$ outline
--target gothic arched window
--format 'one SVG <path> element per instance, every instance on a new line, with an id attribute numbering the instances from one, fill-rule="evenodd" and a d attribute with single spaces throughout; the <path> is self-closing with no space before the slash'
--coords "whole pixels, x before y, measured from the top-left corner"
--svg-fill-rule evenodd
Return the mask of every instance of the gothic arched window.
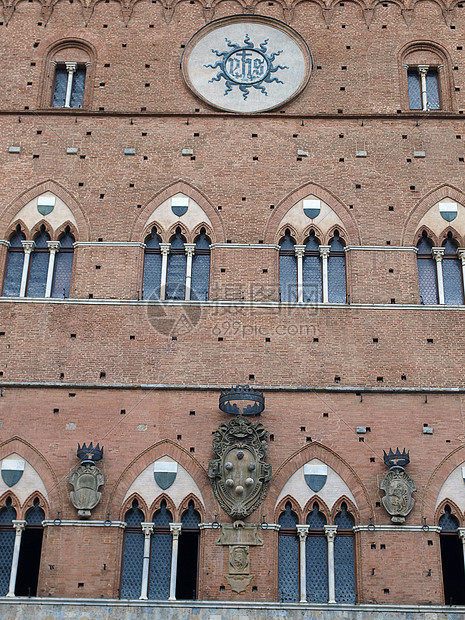
<path id="1" fill-rule="evenodd" d="M 356 600 L 355 585 L 354 535 L 353 528 L 355 523 L 353 518 L 347 509 L 347 505 L 344 501 L 341 506 L 341 510 L 336 516 L 334 522 L 338 527 L 334 543 L 335 586 L 336 600 L 337 603 L 344 603 L 355 604 Z"/>
<path id="2" fill-rule="evenodd" d="M 447 237 L 443 242 L 444 252 L 442 266 L 442 270 L 444 290 L 444 304 L 459 305 L 464 304 L 463 293 L 462 273 L 460 261 L 457 253 L 458 249 L 458 244 L 453 238 L 452 234 L 449 230 Z"/>
<path id="3" fill-rule="evenodd" d="M 173 520 L 171 513 L 167 509 L 166 501 L 164 499 L 161 503 L 160 509 L 156 511 L 153 517 L 153 522 L 154 526 L 151 541 L 151 555 L 149 585 L 149 599 L 167 600 L 169 598 L 170 586 L 171 559 L 172 547 L 172 537 L 170 531 L 170 524 Z"/>
<path id="4" fill-rule="evenodd" d="M 426 231 L 423 231 L 422 236 L 417 245 L 417 262 L 420 293 L 420 300 L 422 304 L 438 304 L 438 292 L 436 270 L 436 264 L 432 254 L 433 242 L 428 237 Z"/>
<path id="5" fill-rule="evenodd" d="M 8 497 L 3 508 L 0 511 L 0 596 L 6 596 L 9 590 L 9 585 L 15 538 L 15 530 L 13 527 L 12 521 L 16 519 L 16 512 L 12 505 L 12 500 Z"/>
<path id="6" fill-rule="evenodd" d="M 200 528 L 199 530 L 200 517 L 199 513 L 195 510 L 194 503 L 191 499 L 188 504 L 188 509 L 184 511 L 181 517 L 182 533 L 179 540 L 179 545 L 177 569 L 176 594 L 176 599 L 189 600 L 194 600 L 197 598 L 198 576 L 198 560 L 200 536 Z"/>
<path id="7" fill-rule="evenodd" d="M 420 295 L 421 304 L 437 304 L 460 305 L 464 304 L 462 273 L 461 263 L 458 257 L 458 245 L 449 231 L 441 247 L 433 247 L 433 242 L 428 237 L 426 231 L 423 231 L 422 236 L 417 244 L 417 259 Z"/>
<path id="8" fill-rule="evenodd" d="M 328 301 L 332 303 L 346 303 L 346 274 L 345 245 L 338 231 L 336 230 L 333 237 L 329 243 L 330 249 L 328 260 Z"/>
<path id="9" fill-rule="evenodd" d="M 280 526 L 278 540 L 279 570 L 279 602 L 295 602 L 299 601 L 299 545 L 297 534 L 296 526 L 298 522 L 298 518 L 296 514 L 292 509 L 291 503 L 287 501 L 284 512 L 280 516 L 278 522 Z"/>
<path id="10" fill-rule="evenodd" d="M 191 299 L 203 301 L 208 299 L 210 264 L 210 248 L 211 240 L 206 234 L 205 228 L 201 228 L 200 233 L 195 240 L 195 252 L 192 258 L 192 272 L 191 295 Z"/>
<path id="11" fill-rule="evenodd" d="M 166 300 L 184 300 L 186 287 L 185 283 L 186 275 L 186 267 L 187 259 L 184 245 L 187 241 L 181 232 L 181 228 L 177 228 L 175 234 L 170 241 L 171 246 L 168 258 L 168 264 L 166 288 Z"/>
<path id="12" fill-rule="evenodd" d="M 20 295 L 22 277 L 24 260 L 24 252 L 22 243 L 26 238 L 19 225 L 9 238 L 9 245 L 7 255 L 7 262 L 3 288 L 3 297 L 19 297 Z"/>
<path id="13" fill-rule="evenodd" d="M 162 258 L 160 246 L 161 239 L 157 234 L 155 226 L 145 241 L 144 264 L 143 293 L 143 299 L 160 299 L 160 287 L 162 267 Z"/>
<path id="14" fill-rule="evenodd" d="M 458 534 L 459 521 L 453 514 L 450 506 L 447 503 L 444 508 L 444 513 L 439 520 L 439 525 L 441 528 L 440 538 L 442 570 L 444 589 L 444 601 L 446 605 L 461 605 L 465 604 L 465 585 L 464 562 L 463 546 Z"/>
<path id="15" fill-rule="evenodd" d="M 290 230 L 286 229 L 284 237 L 280 240 L 279 265 L 279 276 L 280 298 L 280 302 L 297 302 L 297 267 L 295 255 L 295 241 L 291 236 Z"/>
<path id="16" fill-rule="evenodd" d="M 307 601 L 315 603 L 328 603 L 328 583 L 327 560 L 327 542 L 324 527 L 327 523 L 325 515 L 319 509 L 319 505 L 315 501 L 312 511 L 308 514 L 306 522 L 309 527 L 306 543 L 306 579 Z"/>
<path id="17" fill-rule="evenodd" d="M 55 255 L 55 260 L 53 272 L 53 283 L 51 292 L 51 296 L 55 298 L 68 298 L 70 294 L 70 288 L 72 271 L 74 256 L 74 247 L 75 239 L 67 226 L 65 230 L 59 238 L 59 242 L 56 246 L 58 249 Z M 50 250 L 50 261 L 52 258 L 53 244 Z"/>
<path id="18" fill-rule="evenodd" d="M 303 258 L 303 301 L 308 302 L 322 302 L 322 271 L 320 251 L 320 242 L 315 236 L 315 232 L 312 230 L 305 243 L 305 252 Z"/>
<path id="19" fill-rule="evenodd" d="M 32 507 L 28 509 L 25 516 L 26 526 L 22 534 L 15 588 L 15 594 L 18 596 L 36 596 L 39 574 L 41 556 L 43 533 L 42 523 L 45 518 L 45 514 L 40 505 L 39 499 L 35 497 Z"/>
<path id="20" fill-rule="evenodd" d="M 121 585 L 121 598 L 128 599 L 138 599 L 141 593 L 143 561 L 144 551 L 144 536 L 141 525 L 144 520 L 144 515 L 138 506 L 137 500 L 133 500 L 131 509 L 126 512 L 125 517 L 126 527 L 124 537 L 124 544 L 123 561 Z"/>

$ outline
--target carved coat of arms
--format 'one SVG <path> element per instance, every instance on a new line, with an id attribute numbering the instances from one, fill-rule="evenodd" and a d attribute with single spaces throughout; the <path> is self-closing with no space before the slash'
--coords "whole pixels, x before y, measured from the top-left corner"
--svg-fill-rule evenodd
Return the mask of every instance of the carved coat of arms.
<path id="1" fill-rule="evenodd" d="M 380 489 L 384 491 L 385 495 L 382 499 L 383 505 L 386 510 L 391 516 L 391 522 L 401 524 L 405 522 L 405 518 L 411 511 L 414 505 L 415 501 L 412 495 L 417 489 L 415 482 L 412 479 L 405 471 L 403 466 L 409 463 L 409 454 L 404 451 L 401 454 L 398 448 L 395 454 L 390 450 L 389 454 L 384 453 L 384 460 L 387 466 L 391 466 L 381 482 Z"/>
<path id="2" fill-rule="evenodd" d="M 103 452 L 103 446 L 101 449 L 98 443 L 95 447 L 90 442 L 90 445 L 83 444 L 82 447 L 78 445 L 77 455 L 81 459 L 81 463 L 71 475 L 69 481 L 75 490 L 70 492 L 70 499 L 74 507 L 78 510 L 78 514 L 81 519 L 87 519 L 91 517 L 91 510 L 97 506 L 103 494 L 98 490 L 104 483 L 104 476 L 100 469 L 95 465 L 94 461 L 102 460 Z"/>
<path id="3" fill-rule="evenodd" d="M 214 493 L 220 505 L 232 517 L 238 519 L 246 517 L 252 513 L 262 502 L 266 494 L 268 484 L 271 479 L 271 465 L 265 462 L 268 451 L 267 439 L 267 432 L 261 423 L 253 423 L 244 417 L 240 416 L 231 420 L 228 424 L 224 423 L 218 427 L 213 442 L 213 448 L 216 458 L 210 461 L 208 475 L 211 479 Z"/>

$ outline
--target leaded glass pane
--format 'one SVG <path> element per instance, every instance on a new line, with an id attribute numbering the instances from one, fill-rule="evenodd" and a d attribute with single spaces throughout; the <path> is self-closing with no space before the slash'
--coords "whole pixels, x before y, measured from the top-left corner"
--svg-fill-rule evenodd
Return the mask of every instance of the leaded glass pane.
<path id="1" fill-rule="evenodd" d="M 29 525 L 32 524 L 41 524 L 44 519 L 45 519 L 45 515 L 44 511 L 40 508 L 38 499 L 35 499 L 32 507 L 26 512 L 25 519 Z"/>
<path id="2" fill-rule="evenodd" d="M 55 86 L 53 102 L 53 107 L 64 107 L 66 98 L 66 91 L 67 87 L 68 73 L 64 65 L 57 65 L 55 73 Z"/>
<path id="3" fill-rule="evenodd" d="M 155 233 L 155 231 L 153 231 L 153 235 L 146 239 L 145 243 L 147 248 L 151 248 L 152 249 L 154 248 L 159 249 L 160 245 L 160 238 Z"/>
<path id="4" fill-rule="evenodd" d="M 333 256 L 330 254 L 328 261 L 328 301 L 334 303 L 346 303 L 346 289 L 345 266 L 345 256 Z"/>
<path id="5" fill-rule="evenodd" d="M 439 525 L 443 531 L 456 531 L 459 526 L 459 522 L 457 518 L 451 514 L 450 508 L 447 505 L 444 513 L 439 520 Z"/>
<path id="6" fill-rule="evenodd" d="M 55 256 L 55 261 L 53 282 L 52 291 L 52 297 L 63 298 L 68 298 L 70 293 L 70 287 L 74 253 L 72 252 L 66 252 L 58 251 Z"/>
<path id="7" fill-rule="evenodd" d="M 210 260 L 210 254 L 194 254 L 192 264 L 192 284 L 191 299 L 204 301 L 208 299 L 209 280 Z"/>
<path id="8" fill-rule="evenodd" d="M 11 525 L 12 520 L 16 520 L 16 512 L 11 504 L 11 500 L 7 499 L 6 505 L 0 512 L 0 524 L 4 524 Z"/>
<path id="9" fill-rule="evenodd" d="M 166 503 L 165 501 L 162 501 L 160 509 L 154 514 L 153 521 L 155 527 L 169 527 L 170 522 L 173 520 L 170 511 L 167 510 Z"/>
<path id="10" fill-rule="evenodd" d="M 336 603 L 342 603 L 355 604 L 356 600 L 355 593 L 355 578 L 354 555 L 354 547 L 353 536 L 341 536 L 336 535 L 334 543 L 335 582 Z"/>
<path id="11" fill-rule="evenodd" d="M 442 260 L 443 274 L 444 294 L 445 304 L 455 304 L 459 305 L 463 304 L 463 299 L 462 278 L 460 260 L 453 258 L 447 258 Z"/>
<path id="12" fill-rule="evenodd" d="M 67 233 L 63 235 L 59 238 L 61 248 L 73 248 L 74 242 L 75 244 L 75 238 L 69 233 Z"/>
<path id="13" fill-rule="evenodd" d="M 46 286 L 49 257 L 50 256 L 49 252 L 34 251 L 31 253 L 27 295 L 29 297 L 44 297 Z"/>
<path id="14" fill-rule="evenodd" d="M 135 499 L 132 504 L 132 508 L 126 512 L 125 519 L 126 525 L 132 527 L 136 527 L 141 526 L 141 524 L 144 520 L 144 515 L 142 511 L 138 507 L 138 503 Z"/>
<path id="15" fill-rule="evenodd" d="M 333 238 L 330 242 L 331 253 L 332 252 L 340 252 L 344 251 L 345 246 L 343 242 L 341 240 L 338 231 L 335 231 L 334 237 Z"/>
<path id="16" fill-rule="evenodd" d="M 318 252 L 319 250 L 319 241 L 315 238 L 315 234 L 313 230 L 307 240 L 306 239 L 305 246 L 305 251 L 314 251 Z"/>
<path id="17" fill-rule="evenodd" d="M 280 302 L 297 302 L 297 265 L 295 256 L 286 256 L 280 255 L 279 260 L 279 275 L 280 297 Z"/>
<path id="18" fill-rule="evenodd" d="M 328 599 L 327 551 L 327 542 L 326 538 L 323 534 L 322 536 L 308 536 L 306 540 L 306 572 L 307 601 L 314 603 L 327 603 Z"/>
<path id="19" fill-rule="evenodd" d="M 143 562 L 144 544 L 144 535 L 142 531 L 138 532 L 132 532 L 126 531 L 125 536 L 122 576 L 121 593 L 121 598 L 128 599 L 139 599 L 141 592 Z"/>
<path id="20" fill-rule="evenodd" d="M 13 529 L 10 531 L 0 531 L 0 596 L 6 596 L 9 590 L 9 584 L 15 537 L 15 532 Z"/>
<path id="21" fill-rule="evenodd" d="M 169 598 L 170 582 L 171 561 L 172 541 L 172 537 L 170 533 L 153 533 L 151 543 L 151 556 L 149 578 L 149 599 L 167 600 Z"/>
<path id="22" fill-rule="evenodd" d="M 445 255 L 452 255 L 457 256 L 457 245 L 453 239 L 454 238 L 448 237 L 443 244 L 444 248 L 444 251 Z"/>
<path id="23" fill-rule="evenodd" d="M 341 512 L 338 513 L 335 518 L 335 524 L 341 529 L 352 529 L 354 526 L 354 519 L 351 514 L 347 510 L 347 506 L 343 503 L 341 507 Z"/>
<path id="24" fill-rule="evenodd" d="M 431 254 L 432 252 L 433 243 L 431 241 L 426 235 L 427 234 L 423 234 L 417 245 L 418 253 L 419 254 Z"/>
<path id="25" fill-rule="evenodd" d="M 317 503 L 315 503 L 311 512 L 308 514 L 306 522 L 311 529 L 323 529 L 327 522 L 324 514 L 319 511 L 319 507 Z"/>
<path id="26" fill-rule="evenodd" d="M 279 556 L 279 602 L 285 602 L 293 601 L 296 602 L 299 600 L 299 544 L 297 536 L 287 535 L 278 535 L 279 544 L 278 552 Z"/>
<path id="27" fill-rule="evenodd" d="M 78 66 L 75 71 L 73 75 L 73 80 L 71 93 L 70 106 L 72 108 L 82 108 L 83 103 L 85 82 L 86 70 L 85 66 Z"/>
<path id="28" fill-rule="evenodd" d="M 162 258 L 161 254 L 153 254 L 145 253 L 144 258 L 144 268 L 143 291 L 143 299 L 159 299 L 160 295 L 161 274 Z"/>
<path id="29" fill-rule="evenodd" d="M 198 527 L 200 520 L 200 516 L 198 512 L 194 508 L 193 502 L 189 502 L 188 510 L 184 512 L 182 516 L 181 521 L 183 527 Z"/>
<path id="30" fill-rule="evenodd" d="M 295 243 L 290 236 L 290 234 L 287 230 L 285 237 L 283 237 L 280 241 L 280 246 L 281 250 L 290 250 L 294 251 L 294 247 Z"/>
<path id="31" fill-rule="evenodd" d="M 168 267 L 166 291 L 166 299 L 177 300 L 183 300 L 185 297 L 185 286 L 186 264 L 187 258 L 185 254 L 173 254 L 171 253 L 168 258 Z"/>
<path id="32" fill-rule="evenodd" d="M 418 258 L 417 261 L 419 281 L 420 299 L 422 304 L 438 304 L 438 299 L 437 279 L 436 270 L 436 264 L 434 259 L 430 259 Z"/>
<path id="33" fill-rule="evenodd" d="M 281 528 L 295 528 L 298 522 L 298 518 L 295 512 L 293 512 L 290 503 L 285 505 L 285 510 L 280 516 L 278 522 Z"/>
<path id="34" fill-rule="evenodd" d="M 417 110 L 422 110 L 421 94 L 420 79 L 419 74 L 417 69 L 411 68 L 413 69 L 408 69 L 408 81 L 409 103 L 410 109 Z"/>
<path id="35" fill-rule="evenodd" d="M 304 255 L 303 260 L 303 300 L 306 302 L 321 302 L 322 298 L 322 283 L 321 260 L 320 256 L 308 256 Z"/>
<path id="36" fill-rule="evenodd" d="M 7 264 L 3 290 L 3 296 L 8 297 L 18 297 L 20 293 L 20 289 L 24 259 L 24 253 L 16 251 L 8 251 L 7 258 Z"/>
<path id="37" fill-rule="evenodd" d="M 427 104 L 427 110 L 440 109 L 439 93 L 438 86 L 438 73 L 437 69 L 429 69 L 426 76 L 426 82 Z"/>

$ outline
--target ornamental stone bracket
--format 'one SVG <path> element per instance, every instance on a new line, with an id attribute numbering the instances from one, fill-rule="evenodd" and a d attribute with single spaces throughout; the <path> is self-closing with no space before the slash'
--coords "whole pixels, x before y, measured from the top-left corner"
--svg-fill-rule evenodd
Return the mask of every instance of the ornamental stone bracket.
<path id="1" fill-rule="evenodd" d="M 229 561 L 228 565 L 229 569 L 228 574 L 224 575 L 227 582 L 233 591 L 237 593 L 244 592 L 253 580 L 254 575 L 250 573 L 250 557 L 249 546 L 262 546 L 263 542 L 258 535 L 258 524 L 246 524 L 241 521 L 237 521 L 232 524 L 226 524 L 221 526 L 221 533 L 216 545 L 229 547 Z"/>

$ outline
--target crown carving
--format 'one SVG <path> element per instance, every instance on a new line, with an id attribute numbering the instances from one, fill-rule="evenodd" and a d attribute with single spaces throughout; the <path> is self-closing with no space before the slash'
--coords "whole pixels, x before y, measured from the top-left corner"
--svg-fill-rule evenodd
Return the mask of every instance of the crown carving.
<path id="1" fill-rule="evenodd" d="M 404 467 L 410 463 L 409 453 L 404 449 L 401 453 L 398 447 L 395 452 L 390 448 L 388 453 L 384 451 L 384 462 L 386 466 L 390 468 L 395 467 Z"/>
<path id="2" fill-rule="evenodd" d="M 81 447 L 78 443 L 77 456 L 84 462 L 88 461 L 95 462 L 101 460 L 103 457 L 103 446 L 100 448 L 99 443 L 94 447 L 92 441 L 87 447 L 84 442 Z"/>
<path id="3" fill-rule="evenodd" d="M 258 415 L 265 409 L 265 401 L 263 393 L 247 385 L 232 386 L 229 390 L 222 391 L 219 400 L 219 407 L 223 412 L 235 415 Z"/>

